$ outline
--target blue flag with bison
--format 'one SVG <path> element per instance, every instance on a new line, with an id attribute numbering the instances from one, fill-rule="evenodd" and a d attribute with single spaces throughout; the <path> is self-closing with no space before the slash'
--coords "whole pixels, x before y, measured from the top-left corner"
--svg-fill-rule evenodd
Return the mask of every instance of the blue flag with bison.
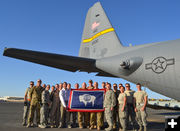
<path id="1" fill-rule="evenodd" d="M 104 99 L 105 91 L 104 89 L 88 89 L 90 90 L 84 89 L 72 89 L 70 94 L 68 106 L 68 111 L 75 112 L 100 112 L 104 111 L 103 103 Z"/>

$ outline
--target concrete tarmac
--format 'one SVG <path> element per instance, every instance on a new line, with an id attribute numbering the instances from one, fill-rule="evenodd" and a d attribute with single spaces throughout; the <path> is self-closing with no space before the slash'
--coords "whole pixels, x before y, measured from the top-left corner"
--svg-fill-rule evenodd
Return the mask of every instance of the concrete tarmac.
<path id="1" fill-rule="evenodd" d="M 58 129 L 60 128 L 55 128 L 51 129 L 51 128 L 42 129 L 35 127 L 37 128 L 27 128 L 22 126 L 23 105 L 23 103 L 4 102 L 0 102 L 0 131 L 40 131 L 44 130 L 49 131 L 57 131 L 61 130 L 66 131 L 77 131 L 75 130 L 89 131 L 89 129 L 85 129 L 73 128 L 72 129 L 64 128 Z M 155 109 L 147 108 L 148 118 L 147 117 L 148 123 L 148 131 L 160 131 L 164 130 L 165 124 L 165 116 L 173 116 L 180 115 L 180 111 L 174 110 L 169 110 L 161 109 L 159 110 Z"/>

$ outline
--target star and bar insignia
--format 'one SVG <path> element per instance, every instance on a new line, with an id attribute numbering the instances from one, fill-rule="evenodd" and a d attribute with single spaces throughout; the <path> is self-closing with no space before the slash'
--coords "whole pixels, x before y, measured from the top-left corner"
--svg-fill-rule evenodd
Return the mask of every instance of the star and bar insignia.
<path id="1" fill-rule="evenodd" d="M 145 64 L 145 68 L 146 70 L 150 69 L 154 72 L 159 74 L 164 72 L 166 70 L 167 66 L 172 65 L 176 64 L 175 63 L 175 59 L 174 58 L 168 59 L 167 59 L 163 57 L 158 57 L 154 59 L 151 63 Z"/>

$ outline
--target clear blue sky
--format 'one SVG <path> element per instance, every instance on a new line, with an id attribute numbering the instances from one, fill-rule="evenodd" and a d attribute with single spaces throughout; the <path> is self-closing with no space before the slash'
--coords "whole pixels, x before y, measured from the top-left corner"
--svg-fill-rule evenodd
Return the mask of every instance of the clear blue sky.
<path id="1" fill-rule="evenodd" d="M 23 96 L 26 88 L 28 87 L 30 80 L 36 81 L 38 78 L 42 78 L 43 83 L 54 84 L 66 81 L 74 85 L 75 82 L 82 83 L 83 81 L 88 82 L 89 79 L 100 82 L 104 81 L 108 81 L 112 83 L 123 83 L 127 82 L 119 78 L 94 77 L 94 74 L 82 73 L 77 72 L 73 73 L 61 70 L 32 63 L 10 58 L 2 56 L 4 47 L 11 47 L 56 53 L 77 56 L 79 51 L 84 22 L 88 8 L 92 6 L 97 0 L 0 0 L 0 53 L 1 51 L 0 60 L 0 96 Z M 136 45 L 162 41 L 172 40 L 180 38 L 180 0 L 151 0 L 147 1 L 143 0 L 100 0 L 101 3 L 118 35 L 124 46 L 128 46 L 129 44 Z M 148 90 L 149 97 L 154 98 L 166 98 L 149 90 Z M 132 85 L 132 89 L 136 90 L 135 85 Z"/>

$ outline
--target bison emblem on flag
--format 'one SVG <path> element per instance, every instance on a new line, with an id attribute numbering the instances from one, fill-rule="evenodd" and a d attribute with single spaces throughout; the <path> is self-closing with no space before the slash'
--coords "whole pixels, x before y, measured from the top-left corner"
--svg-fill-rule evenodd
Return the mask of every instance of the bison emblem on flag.
<path id="1" fill-rule="evenodd" d="M 88 94 L 84 94 L 84 95 L 79 96 L 79 101 L 84 103 L 85 105 L 86 106 L 88 102 L 93 104 L 91 105 L 94 106 L 94 102 L 96 98 L 96 97 Z"/>

